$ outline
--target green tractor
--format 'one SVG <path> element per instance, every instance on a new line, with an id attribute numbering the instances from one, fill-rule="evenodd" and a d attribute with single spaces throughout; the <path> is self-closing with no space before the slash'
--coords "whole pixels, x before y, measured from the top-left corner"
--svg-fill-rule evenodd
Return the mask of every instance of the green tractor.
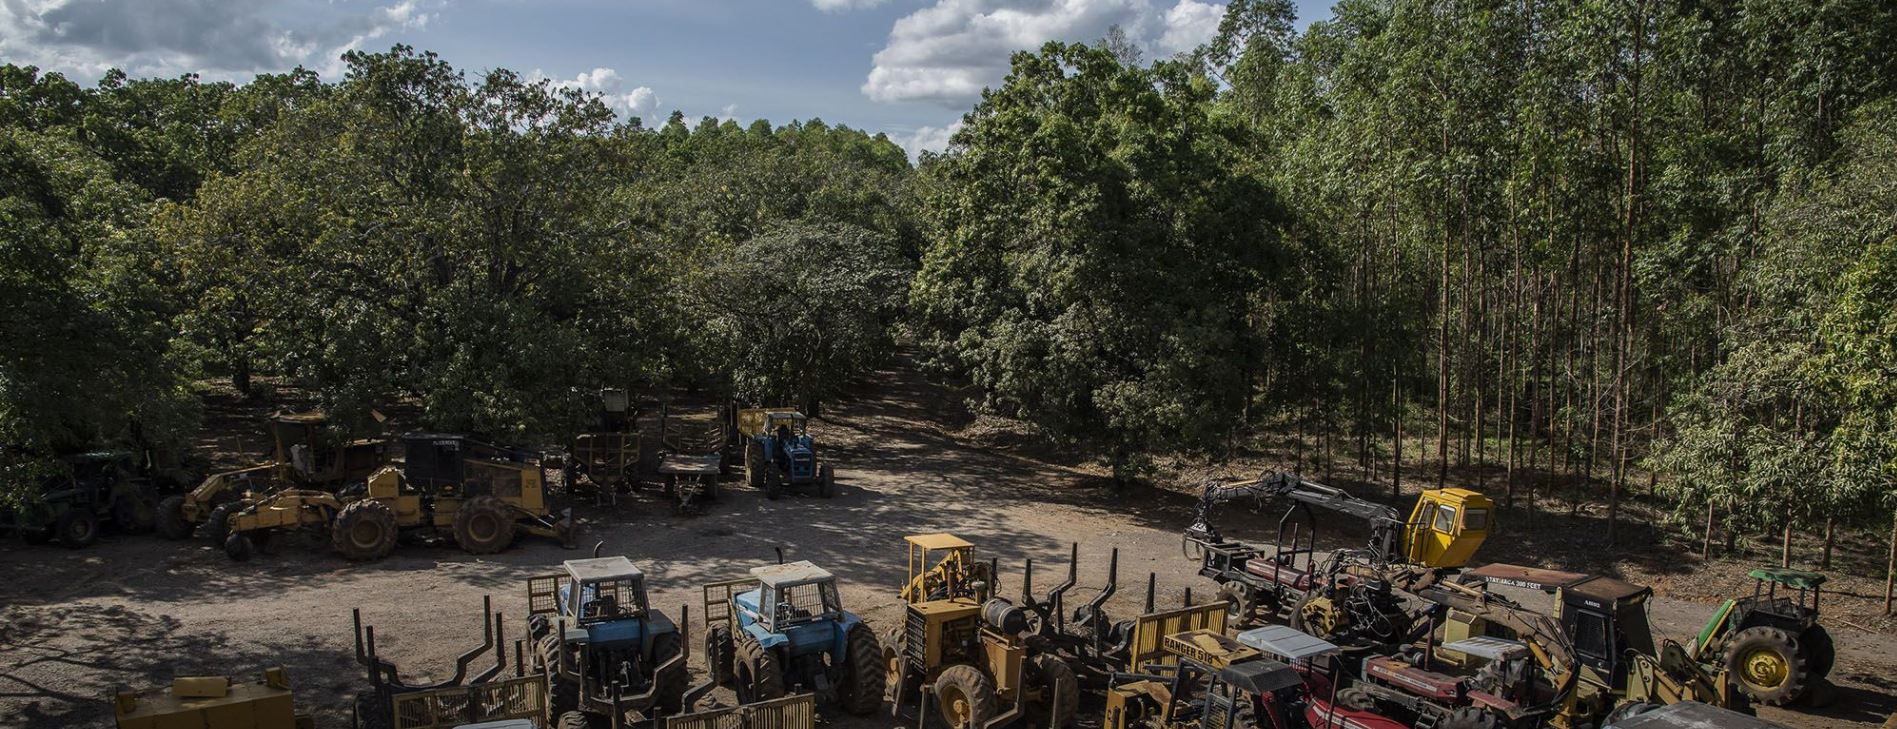
<path id="1" fill-rule="evenodd" d="M 38 489 L 19 507 L 0 511 L 0 530 L 19 532 L 28 542 L 41 543 L 55 540 L 69 548 L 83 548 L 96 542 L 103 524 L 111 523 L 119 532 L 134 533 L 149 531 L 154 526 L 157 492 L 151 479 L 145 476 L 138 454 L 127 451 L 96 451 L 60 457 L 51 473 L 40 479 Z"/>
<path id="2" fill-rule="evenodd" d="M 1819 597 L 1826 577 L 1819 573 L 1777 568 L 1759 568 L 1748 573 L 1755 583 L 1753 595 L 1725 601 L 1702 630 L 1688 651 L 1700 663 L 1725 669 L 1741 691 L 1755 702 L 1776 706 L 1794 702 L 1806 695 L 1814 681 L 1827 677 L 1835 661 L 1835 646 L 1829 633 L 1819 622 Z"/>

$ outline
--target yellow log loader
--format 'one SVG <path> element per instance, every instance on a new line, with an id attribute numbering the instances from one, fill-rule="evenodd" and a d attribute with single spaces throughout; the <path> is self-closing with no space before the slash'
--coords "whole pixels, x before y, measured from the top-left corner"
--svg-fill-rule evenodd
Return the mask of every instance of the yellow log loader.
<path id="1" fill-rule="evenodd" d="M 915 703 L 926 725 L 929 711 L 925 697 L 932 696 L 936 711 L 951 729 L 990 729 L 1026 719 L 1034 727 L 1066 727 L 1077 711 L 1078 689 L 1074 671 L 1058 657 L 1031 643 L 1028 612 L 993 594 L 994 567 L 972 559 L 973 544 L 947 533 L 908 536 L 908 574 L 901 592 L 906 605 L 902 625 L 885 640 L 886 686 L 893 712 Z"/>
<path id="2" fill-rule="evenodd" d="M 270 459 L 261 464 L 210 475 L 189 492 L 169 497 L 159 503 L 155 517 L 157 530 L 168 539 L 187 539 L 201 526 L 214 543 L 222 543 L 227 536 L 227 517 L 256 498 L 286 488 L 331 491 L 365 479 L 388 462 L 388 442 L 381 438 L 353 438 L 338 433 L 324 412 L 315 411 L 299 413 L 280 412 L 267 418 L 273 444 Z M 379 422 L 382 415 L 371 412 Z"/>

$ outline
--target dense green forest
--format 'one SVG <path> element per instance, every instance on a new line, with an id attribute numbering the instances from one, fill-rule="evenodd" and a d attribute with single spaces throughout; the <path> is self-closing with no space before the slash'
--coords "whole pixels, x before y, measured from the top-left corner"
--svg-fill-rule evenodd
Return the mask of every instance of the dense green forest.
<path id="1" fill-rule="evenodd" d="M 503 70 L 472 76 L 425 52 L 351 53 L 338 80 L 298 71 L 237 84 L 108 75 L 92 86 L 16 64 L 0 67 L 0 436 L 7 468 L 23 473 L 42 454 L 108 439 L 180 439 L 194 427 L 197 383 L 215 378 L 248 392 L 260 375 L 308 388 L 345 419 L 396 398 L 417 402 L 428 426 L 555 442 L 583 422 L 584 392 L 602 386 L 703 388 L 751 401 L 816 402 L 856 386 L 903 345 L 932 371 L 970 385 L 982 409 L 1029 422 L 1053 441 L 1137 479 L 1159 455 L 1232 458 L 1269 433 L 1297 435 L 1299 465 L 1400 488 L 1395 462 L 1428 462 L 1438 483 L 1462 466 L 1490 465 L 1488 489 L 1516 507 L 1557 499 L 1605 504 L 1610 541 L 1628 497 L 1669 504 L 1682 531 L 1824 534 L 1827 558 L 1835 528 L 1890 524 L 1897 505 L 1897 107 L 1897 7 L 1881 0 L 1600 0 L 1592 2 L 1349 0 L 1297 33 L 1288 0 L 1234 0 L 1215 39 L 1192 54 L 1149 60 L 1120 43 L 1056 44 L 1015 56 L 1009 76 L 966 115 L 948 150 L 913 162 L 887 137 L 821 122 L 620 119 L 596 99 Z"/>

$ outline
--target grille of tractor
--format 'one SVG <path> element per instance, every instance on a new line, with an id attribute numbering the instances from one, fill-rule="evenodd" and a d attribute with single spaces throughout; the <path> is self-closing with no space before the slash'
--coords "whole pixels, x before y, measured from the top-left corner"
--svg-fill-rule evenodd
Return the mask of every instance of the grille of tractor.
<path id="1" fill-rule="evenodd" d="M 913 608 L 908 611 L 905 623 L 903 644 L 907 660 L 913 668 L 919 671 L 926 670 L 925 665 L 928 641 L 928 620 L 923 614 Z"/>

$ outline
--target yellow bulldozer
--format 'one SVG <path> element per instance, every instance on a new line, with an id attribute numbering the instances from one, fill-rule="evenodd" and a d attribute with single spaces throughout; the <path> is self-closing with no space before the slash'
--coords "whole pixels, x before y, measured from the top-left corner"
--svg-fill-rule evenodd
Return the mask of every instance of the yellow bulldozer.
<path id="1" fill-rule="evenodd" d="M 373 472 L 362 487 L 334 492 L 306 489 L 286 489 L 252 501 L 230 515 L 224 549 L 233 560 L 244 561 L 279 536 L 296 531 L 325 533 L 336 552 L 353 562 L 380 559 L 393 550 L 401 533 L 426 539 L 448 538 L 470 554 L 490 554 L 506 549 L 520 532 L 557 539 L 567 548 L 574 548 L 575 528 L 570 509 L 556 515 L 549 506 L 540 462 L 523 452 L 483 443 L 462 435 L 420 433 L 403 436 L 404 460 Z"/>
<path id="2" fill-rule="evenodd" d="M 191 491 L 164 499 L 158 505 L 155 520 L 158 533 L 170 539 L 188 539 L 201 525 L 214 542 L 221 543 L 227 537 L 227 517 L 258 497 L 286 488 L 329 491 L 364 479 L 388 462 L 388 442 L 381 438 L 354 438 L 338 434 L 323 411 L 296 413 L 279 412 L 266 419 L 273 443 L 270 459 L 261 464 L 210 475 Z M 371 412 L 379 422 L 382 415 Z"/>
<path id="3" fill-rule="evenodd" d="M 905 536 L 908 552 L 908 573 L 901 592 L 905 605 L 903 624 L 885 641 L 886 687 L 894 712 L 913 702 L 927 724 L 927 698 L 931 695 L 941 718 L 953 729 L 990 729 L 1026 719 L 1030 726 L 1066 727 L 1076 712 L 1079 693 L 1074 671 L 1056 656 L 1031 642 L 1028 612 L 993 594 L 994 566 L 973 560 L 973 544 L 947 533 Z"/>

